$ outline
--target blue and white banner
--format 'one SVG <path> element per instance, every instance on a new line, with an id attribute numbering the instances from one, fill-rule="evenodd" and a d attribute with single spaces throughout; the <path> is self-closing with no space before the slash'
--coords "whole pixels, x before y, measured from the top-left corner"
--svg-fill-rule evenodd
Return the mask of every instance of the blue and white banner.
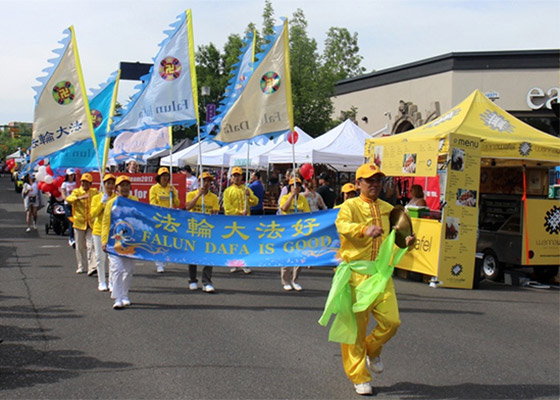
<path id="1" fill-rule="evenodd" d="M 209 215 L 154 206 L 119 197 L 114 203 L 111 213 L 111 223 L 107 251 L 112 254 L 136 259 L 202 265 L 232 267 L 330 266 L 339 265 L 335 257 L 340 245 L 337 231 L 334 223 L 339 210 L 334 210 L 286 215 L 256 216 L 237 216 Z"/>

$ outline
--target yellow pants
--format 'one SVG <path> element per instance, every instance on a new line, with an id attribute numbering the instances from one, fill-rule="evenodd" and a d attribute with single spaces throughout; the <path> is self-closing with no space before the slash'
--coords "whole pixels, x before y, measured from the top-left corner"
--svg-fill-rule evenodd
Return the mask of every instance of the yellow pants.
<path id="1" fill-rule="evenodd" d="M 366 311 L 355 313 L 358 326 L 358 336 L 355 344 L 351 345 L 345 344 L 341 344 L 342 360 L 345 372 L 354 385 L 371 381 L 371 376 L 366 365 L 366 356 L 373 358 L 380 355 L 384 344 L 390 340 L 395 334 L 400 324 L 398 305 L 392 279 L 390 279 L 387 284 L 386 289 Z M 352 288 L 353 298 L 354 296 L 354 287 L 367 277 L 353 272 L 350 284 Z M 370 313 L 372 313 L 377 322 L 377 326 L 370 334 L 366 336 Z"/>

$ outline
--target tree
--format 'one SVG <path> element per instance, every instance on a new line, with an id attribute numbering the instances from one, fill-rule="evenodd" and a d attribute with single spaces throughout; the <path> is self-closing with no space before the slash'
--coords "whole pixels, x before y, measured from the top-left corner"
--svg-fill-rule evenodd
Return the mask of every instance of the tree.
<path id="1" fill-rule="evenodd" d="M 290 54 L 294 119 L 294 123 L 312 136 L 317 136 L 323 133 L 330 127 L 333 108 L 330 96 L 332 89 L 329 82 L 325 80 L 321 73 L 320 62 L 316 41 L 307 36 L 307 23 L 303 10 L 297 9 L 290 23 Z"/>
<path id="2" fill-rule="evenodd" d="M 265 6 L 263 12 L 263 23 L 262 36 L 265 37 L 274 33 L 274 11 L 270 0 L 265 0 Z"/>
<path id="3" fill-rule="evenodd" d="M 359 53 L 358 40 L 358 33 L 351 34 L 346 28 L 331 27 L 327 34 L 324 51 L 322 56 L 324 73 L 330 76 L 334 85 L 337 81 L 351 77 L 360 75 L 364 73 L 365 69 L 360 65 L 363 58 Z"/>

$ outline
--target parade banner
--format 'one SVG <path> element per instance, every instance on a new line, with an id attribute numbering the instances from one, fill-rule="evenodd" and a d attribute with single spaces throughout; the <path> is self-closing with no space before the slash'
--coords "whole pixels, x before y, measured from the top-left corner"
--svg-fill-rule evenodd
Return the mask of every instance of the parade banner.
<path id="1" fill-rule="evenodd" d="M 192 23 L 191 10 L 185 12 L 178 16 L 178 21 L 171 25 L 173 30 L 164 32 L 169 35 L 160 45 L 160 50 L 155 58 L 149 73 L 141 78 L 144 83 L 138 86 L 138 91 L 124 111 L 123 116 L 116 120 L 113 129 L 115 133 L 126 130 L 131 131 L 143 130 L 149 128 L 158 128 L 173 125 L 189 125 L 198 122 L 198 106 L 194 52 L 194 42 L 192 32 Z"/>
<path id="2" fill-rule="evenodd" d="M 97 89 L 93 89 L 89 101 L 95 140 L 89 139 L 74 144 L 49 156 L 49 163 L 53 170 L 68 168 L 79 168 L 85 171 L 94 170 L 98 170 L 103 158 L 103 152 L 107 135 L 108 124 L 113 103 L 118 85 L 118 72 L 114 72 L 108 80 Z"/>
<path id="3" fill-rule="evenodd" d="M 219 131 L 214 140 L 225 142 L 230 142 L 248 139 L 265 134 L 273 134 L 293 130 L 293 119 L 288 37 L 288 21 L 284 20 L 283 26 L 275 27 L 275 34 L 263 53 L 256 56 L 260 59 L 255 63 L 254 71 L 248 79 L 242 92 L 221 118 Z"/>
<path id="4" fill-rule="evenodd" d="M 447 203 L 443 209 L 442 222 L 443 236 L 439 264 L 438 277 L 444 287 L 462 288 L 471 289 L 473 284 L 475 257 L 477 237 L 481 148 L 480 138 L 456 134 L 450 134 L 446 170 L 446 180 L 445 199 Z"/>
<path id="5" fill-rule="evenodd" d="M 157 129 L 149 129 L 133 132 L 129 131 L 121 132 L 115 139 L 113 143 L 113 158 L 117 159 L 123 156 L 127 158 L 139 155 L 148 155 L 162 150 L 169 149 L 169 144 L 170 140 L 169 135 L 169 129 L 165 127 Z"/>
<path id="6" fill-rule="evenodd" d="M 69 36 L 60 41 L 63 47 L 54 51 L 60 57 L 48 61 L 53 65 L 46 69 L 47 76 L 38 78 L 42 85 L 34 88 L 36 92 L 30 159 L 31 164 L 38 160 L 75 143 L 92 138 L 93 129 L 89 106 L 82 74 L 74 30 L 72 26 L 63 32 Z"/>
<path id="7" fill-rule="evenodd" d="M 365 147 L 365 155 L 371 163 L 375 163 L 388 176 L 436 176 L 437 172 L 438 150 L 438 142 L 434 140 L 408 140 L 397 143 L 387 143 L 373 139 L 367 139 Z"/>
<path id="8" fill-rule="evenodd" d="M 126 198 L 118 197 L 111 211 L 111 223 L 107 251 L 112 254 L 135 259 L 190 264 L 231 267 L 334 266 L 339 264 L 335 257 L 340 245 L 335 223 L 338 210 L 333 210 L 285 215 L 263 216 L 237 216 L 209 215 L 165 208 L 144 204 Z"/>
<path id="9" fill-rule="evenodd" d="M 560 203 L 558 200 L 536 199 L 527 199 L 527 212 L 528 216 L 525 220 L 528 226 L 523 234 L 526 235 L 528 240 L 523 239 L 522 259 L 525 259 L 525 254 L 527 254 L 526 243 L 529 245 L 529 265 L 560 265 Z"/>

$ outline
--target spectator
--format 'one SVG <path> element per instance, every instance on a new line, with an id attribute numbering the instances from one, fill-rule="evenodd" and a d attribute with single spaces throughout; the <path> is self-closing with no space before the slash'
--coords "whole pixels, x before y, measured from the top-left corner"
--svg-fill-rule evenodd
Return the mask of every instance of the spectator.
<path id="1" fill-rule="evenodd" d="M 333 188 L 329 186 L 329 174 L 326 172 L 322 172 L 319 176 L 319 188 L 317 189 L 317 193 L 320 194 L 324 201 L 324 202 L 329 209 L 334 207 L 335 202 L 336 198 L 336 194 Z"/>
<path id="2" fill-rule="evenodd" d="M 251 214 L 262 215 L 263 213 L 263 207 L 264 197 L 265 191 L 261 179 L 261 175 L 259 171 L 256 171 L 252 173 L 249 187 L 257 197 L 259 201 L 256 206 L 251 207 Z"/>
<path id="3" fill-rule="evenodd" d="M 310 211 L 313 212 L 328 209 L 321 195 L 316 192 L 317 182 L 315 178 L 312 179 L 303 183 L 305 189 L 306 189 L 303 195 L 306 199 L 309 205 Z"/>
<path id="4" fill-rule="evenodd" d="M 188 193 L 199 188 L 199 183 L 196 177 L 193 175 L 191 167 L 189 165 L 185 165 L 182 170 L 182 171 L 186 176 L 186 193 Z"/>
<path id="5" fill-rule="evenodd" d="M 34 176 L 31 174 L 27 174 L 24 179 L 24 183 L 22 191 L 22 195 L 24 203 L 24 207 L 26 212 L 26 217 L 27 227 L 26 232 L 37 229 L 37 213 L 40 203 L 40 194 L 37 183 Z"/>
<path id="6" fill-rule="evenodd" d="M 423 207 L 427 206 L 427 204 L 424 198 L 424 194 L 423 191 L 422 186 L 417 184 L 413 184 L 410 189 L 410 192 L 411 198 L 407 205 L 408 206 L 412 206 Z"/>

